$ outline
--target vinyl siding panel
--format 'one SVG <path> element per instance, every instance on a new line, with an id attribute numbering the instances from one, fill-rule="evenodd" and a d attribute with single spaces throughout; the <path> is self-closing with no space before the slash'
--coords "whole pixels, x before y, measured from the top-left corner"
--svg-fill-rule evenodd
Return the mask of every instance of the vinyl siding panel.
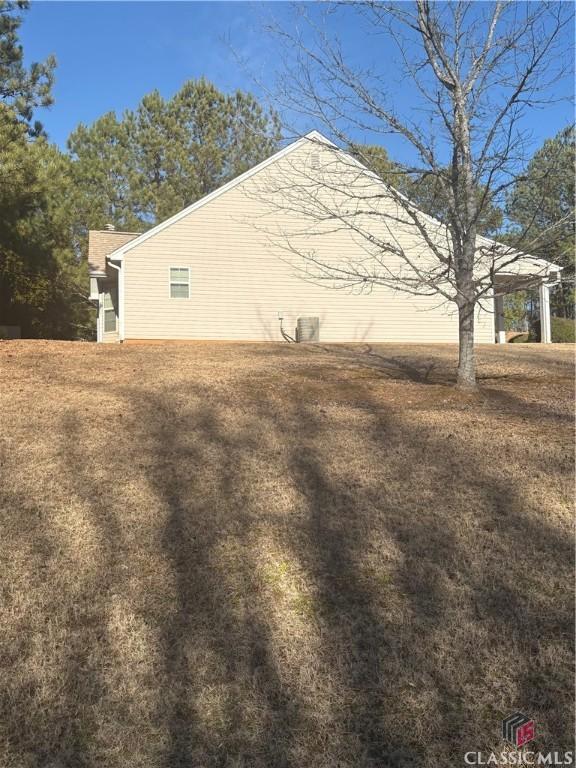
<path id="1" fill-rule="evenodd" d="M 284 313 L 284 329 L 293 336 L 298 316 L 319 316 L 321 340 L 326 342 L 385 341 L 456 342 L 458 337 L 457 318 L 452 304 L 441 306 L 439 296 L 415 297 L 377 285 L 369 294 L 317 285 L 297 274 L 305 262 L 284 250 L 286 232 L 289 241 L 337 263 L 357 260 L 365 256 L 361 241 L 346 228 L 333 232 L 334 226 L 307 221 L 306 202 L 300 211 L 297 202 L 306 198 L 302 179 L 298 177 L 299 162 L 306 169 L 306 157 L 290 157 L 290 163 L 279 163 L 273 174 L 283 182 L 278 184 L 265 177 L 273 171 L 262 172 L 191 213 L 128 251 L 124 258 L 125 282 L 125 339 L 189 339 L 281 341 L 278 312 Z M 170 267 L 190 267 L 190 297 L 186 299 L 169 297 Z M 479 309 L 475 334 L 478 342 L 494 342 L 493 314 Z M 421 238 L 400 224 L 393 235 L 422 259 L 426 248 Z M 389 264 L 392 268 L 397 257 L 389 255 Z"/>

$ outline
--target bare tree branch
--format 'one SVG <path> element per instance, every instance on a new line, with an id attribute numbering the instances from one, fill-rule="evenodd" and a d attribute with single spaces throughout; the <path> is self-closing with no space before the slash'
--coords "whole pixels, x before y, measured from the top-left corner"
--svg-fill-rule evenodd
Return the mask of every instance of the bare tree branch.
<path id="1" fill-rule="evenodd" d="M 525 110 L 556 98 L 550 87 L 566 74 L 571 52 L 563 49 L 563 34 L 573 19 L 572 9 L 565 3 L 474 3 L 458 2 L 436 3 L 422 0 L 412 3 L 371 1 L 328 8 L 330 13 L 356 13 L 369 30 L 397 48 L 403 73 L 421 98 L 417 109 L 399 115 L 389 88 L 388 67 L 355 68 L 330 28 L 330 18 L 300 5 L 297 10 L 301 23 L 295 32 L 276 26 L 273 31 L 284 50 L 285 73 L 280 76 L 275 97 L 278 105 L 316 120 L 345 148 L 357 146 L 352 137 L 358 131 L 378 136 L 400 135 L 419 160 L 399 170 L 411 179 L 436 179 L 444 205 L 442 222 L 425 214 L 404 194 L 378 179 L 360 152 L 360 161 L 334 146 L 319 145 L 320 169 L 303 168 L 297 163 L 284 165 L 285 178 L 263 191 L 270 205 L 307 224 L 296 230 L 275 233 L 291 258 L 301 258 L 306 279 L 364 290 L 379 284 L 416 295 L 436 295 L 455 304 L 459 312 L 460 346 L 459 384 L 474 387 L 474 307 L 492 294 L 501 274 L 520 273 L 531 262 L 533 274 L 545 276 L 550 268 L 543 262 L 526 258 L 530 243 L 524 232 L 505 244 L 479 237 L 479 222 L 489 206 L 498 204 L 526 161 L 529 139 L 522 125 Z M 321 248 L 310 249 L 311 236 L 346 230 L 364 255 L 355 259 L 324 258 Z M 556 235 L 554 226 L 545 236 Z"/>

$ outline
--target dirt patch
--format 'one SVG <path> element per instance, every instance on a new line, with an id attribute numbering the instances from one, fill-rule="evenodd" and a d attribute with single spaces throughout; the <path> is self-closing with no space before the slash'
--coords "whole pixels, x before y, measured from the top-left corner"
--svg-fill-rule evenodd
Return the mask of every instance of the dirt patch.
<path id="1" fill-rule="evenodd" d="M 518 709 L 536 719 L 536 748 L 566 750 L 573 746 L 573 347 L 520 345 L 479 348 L 480 393 L 466 396 L 454 390 L 455 346 L 381 345 L 306 346 L 222 344 L 103 346 L 68 342 L 0 342 L 0 766 L 8 768 L 246 766 L 437 768 L 463 764 L 464 750 L 500 750 L 500 719 Z"/>

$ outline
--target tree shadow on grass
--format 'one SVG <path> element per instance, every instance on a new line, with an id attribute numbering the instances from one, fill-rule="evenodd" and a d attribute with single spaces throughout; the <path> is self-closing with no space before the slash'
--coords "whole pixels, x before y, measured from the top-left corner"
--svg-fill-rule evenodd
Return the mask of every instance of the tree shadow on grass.
<path id="1" fill-rule="evenodd" d="M 381 350 L 369 344 L 364 343 L 349 347 L 344 345 L 327 346 L 319 344 L 302 345 L 302 349 L 309 355 L 325 356 L 337 361 L 362 370 L 370 370 L 379 374 L 386 378 L 401 381 L 406 380 L 420 384 L 428 384 L 451 383 L 455 381 L 455 374 L 433 359 L 422 360 L 422 355 L 403 355 L 383 354 Z"/>
<path id="2" fill-rule="evenodd" d="M 369 525 L 358 520 L 355 514 L 358 498 L 354 490 L 346 487 L 344 478 L 334 479 L 314 446 L 322 444 L 323 440 L 317 416 L 301 405 L 296 408 L 297 440 L 286 440 L 292 447 L 290 471 L 295 485 L 306 498 L 308 514 L 302 529 L 294 531 L 291 538 L 293 556 L 305 566 L 316 589 L 318 614 L 326 641 L 320 650 L 324 666 L 335 672 L 335 687 L 342 698 L 334 713 L 338 731 L 347 735 L 346 742 L 341 747 L 346 764 L 373 766 L 415 766 L 421 764 L 422 750 L 408 733 L 404 736 L 390 724 L 389 703 L 393 689 L 399 695 L 398 681 L 389 676 L 387 658 L 394 656 L 397 648 L 397 628 L 381 609 L 378 587 L 385 589 L 385 581 L 372 583 L 359 566 L 363 552 L 369 548 L 372 532 Z M 437 597 L 432 579 L 427 585 L 428 600 Z M 386 423 L 382 427 L 382 440 L 387 436 Z"/>
<path id="3" fill-rule="evenodd" d="M 519 706 L 539 714 L 548 744 L 566 743 L 565 722 L 556 710 L 542 709 L 539 693 L 529 690 L 535 663 L 545 670 L 556 632 L 567 638 L 572 619 L 568 601 L 543 602 L 542 591 L 548 585 L 510 555 L 522 535 L 530 542 L 527 557 L 548 562 L 553 558 L 566 577 L 572 558 L 570 542 L 543 518 L 538 518 L 519 494 L 474 457 L 469 458 L 470 473 L 454 469 L 467 464 L 462 445 L 437 444 L 432 430 L 425 435 L 426 453 L 422 453 L 423 432 L 385 412 L 373 412 L 363 448 L 388 469 L 383 478 L 376 474 L 355 485 L 353 472 L 334 473 L 330 460 L 347 433 L 346 423 L 334 433 L 334 424 L 295 394 L 280 404 L 264 396 L 250 403 L 252 423 L 231 435 L 228 427 L 208 412 L 200 419 L 194 417 L 195 440 L 205 448 L 201 465 L 206 467 L 206 454 L 217 448 L 210 470 L 216 481 L 206 508 L 223 504 L 223 516 L 208 524 L 212 539 L 203 542 L 203 556 L 214 551 L 234 519 L 249 539 L 263 507 L 245 497 L 240 515 L 236 501 L 238 489 L 257 479 L 246 477 L 241 457 L 245 450 L 256 454 L 266 475 L 266 459 L 281 464 L 305 511 L 294 523 L 271 516 L 272 535 L 289 547 L 292 560 L 303 570 L 313 592 L 309 618 L 322 637 L 314 665 L 329 679 L 328 688 L 334 692 L 330 726 L 325 732 L 312 716 L 290 717 L 298 708 L 278 704 L 297 700 L 289 675 L 278 668 L 277 653 L 265 613 L 245 623 L 229 617 L 213 646 L 239 699 L 229 703 L 231 722 L 237 721 L 249 688 L 243 665 L 237 666 L 238 649 L 248 636 L 255 637 L 266 671 L 258 696 L 270 715 L 266 723 L 283 723 L 276 734 L 266 727 L 248 747 L 227 735 L 227 753 L 267 756 L 277 765 L 289 765 L 293 754 L 307 755 L 311 764 L 430 765 L 459 758 L 463 734 L 472 745 L 498 738 L 499 718 Z M 180 574 L 181 610 L 198 614 L 198 601 L 185 595 L 197 567 L 181 536 L 189 510 L 166 538 L 175 568 Z M 366 575 L 362 559 L 381 533 L 391 540 L 397 553 L 393 568 Z M 256 567 L 248 546 L 239 590 L 257 595 L 259 585 L 250 575 Z M 222 567 L 212 570 L 212 581 L 203 579 L 204 589 L 230 608 L 230 596 L 221 592 Z M 539 660 L 524 664 L 526 649 L 533 646 L 533 632 L 539 636 Z M 501 664 L 503 672 L 484 685 L 485 668 Z M 280 455 L 268 453 L 266 436 L 274 435 L 281 447 Z M 181 502 L 169 495 L 163 481 L 160 491 L 173 511 Z M 567 678 L 563 673 L 560 688 L 564 702 L 569 703 Z M 214 606 L 205 608 L 202 621 L 213 622 Z M 203 750 L 216 757 L 207 734 Z M 389 494 L 385 477 L 391 475 L 395 493 Z M 428 480 L 417 471 L 425 461 L 428 467 Z M 169 648 L 182 631 L 176 622 Z M 183 724 L 176 718 L 175 734 Z M 474 535 L 465 526 L 476 526 Z"/>
<path id="4" fill-rule="evenodd" d="M 295 392 L 293 409 L 268 413 L 293 450 L 290 469 L 295 485 L 307 496 L 308 523 L 293 532 L 293 556 L 305 564 L 317 588 L 319 611 L 325 623 L 323 652 L 328 667 L 344 666 L 342 689 L 354 704 L 340 727 L 353 738 L 362 765 L 437 765 L 444 760 L 463 758 L 459 750 L 465 736 L 471 746 L 498 738 L 499 719 L 518 706 L 541 716 L 543 745 L 571 747 L 561 703 L 570 708 L 570 637 L 573 615 L 569 594 L 549 602 L 550 585 L 542 572 L 535 574 L 527 563 L 553 564 L 565 582 L 572 572 L 573 554 L 570 540 L 503 478 L 495 477 L 488 457 L 483 465 L 471 454 L 466 472 L 465 448 L 437 443 L 433 432 L 415 428 L 376 408 L 365 449 L 387 467 L 390 484 L 375 479 L 354 486 L 354 471 L 334 473 L 332 456 L 339 449 L 334 423 L 302 404 Z M 400 591 L 408 619 L 396 625 L 383 606 L 376 575 L 369 585 L 361 577 L 363 556 L 369 552 L 380 525 L 400 552 L 393 577 L 382 589 L 393 603 Z M 564 657 L 553 676 L 558 701 L 546 697 L 547 707 L 541 708 L 543 683 L 559 633 Z M 418 696 L 411 695 L 410 687 L 419 688 L 432 711 L 419 712 Z M 483 676 L 495 665 L 502 664 L 502 673 L 485 686 Z M 540 667 L 540 691 L 529 689 L 535 668 Z M 398 697 L 406 696 L 403 712 L 399 714 Z M 523 557 L 517 557 L 518 541 L 524 541 Z M 427 476 L 418 471 L 426 461 Z M 419 732 L 426 721 L 426 738 Z M 421 722 L 412 732 L 410 722 Z"/>
<path id="5" fill-rule="evenodd" d="M 102 494 L 102 488 L 91 482 L 82 450 L 81 428 L 77 417 L 69 412 L 62 421 L 56 440 L 61 442 L 62 464 L 54 467 L 54 472 L 61 473 L 62 483 L 59 494 L 67 498 L 69 505 L 55 514 L 53 494 L 21 497 L 12 489 L 2 503 L 4 510 L 18 522 L 4 538 L 9 541 L 13 558 L 20 547 L 27 552 L 28 587 L 19 597 L 26 601 L 26 610 L 22 613 L 20 630 L 11 622 L 10 631 L 17 631 L 18 657 L 13 659 L 11 686 L 3 691 L 6 698 L 1 706 L 6 765 L 71 766 L 91 766 L 97 764 L 94 747 L 100 725 L 96 716 L 98 705 L 108 694 L 102 675 L 102 661 L 110 656 L 106 630 L 107 618 L 103 598 L 117 579 L 115 551 L 119 544 L 119 534 L 113 513 L 93 516 L 89 522 L 96 538 L 102 543 L 91 573 L 84 571 L 75 574 L 75 555 L 70 550 L 65 532 L 74 525 L 73 518 L 67 516 L 68 510 L 79 503 L 90 507 L 95 494 Z"/>
<path id="6" fill-rule="evenodd" d="M 27 691 L 14 682 L 8 714 L 13 757 L 39 767 L 60 760 L 58 767 L 107 765 L 255 767 L 273 766 L 430 768 L 462 762 L 463 750 L 499 746 L 499 718 L 518 708 L 537 718 L 540 745 L 569 748 L 571 600 L 564 586 L 574 563 L 570 540 L 517 480 L 508 484 L 487 453 L 479 454 L 463 435 L 450 444 L 433 427 L 373 401 L 371 391 L 360 384 L 345 404 L 321 409 L 296 380 L 265 391 L 245 376 L 231 384 L 182 382 L 172 387 L 150 383 L 117 392 L 125 402 L 123 428 L 116 424 L 113 461 L 122 468 L 120 478 L 110 468 L 98 479 L 90 468 L 94 454 L 76 417 L 62 422 L 67 493 L 92 512 L 96 540 L 100 544 L 94 564 L 75 591 L 53 597 L 42 609 L 57 616 L 72 649 L 62 655 L 62 686 L 51 691 L 54 713 L 26 711 Z M 123 668 L 111 636 L 109 608 L 117 592 L 143 634 L 144 651 Z M 262 563 L 281 559 L 276 592 L 267 586 Z M 535 454 L 525 453 L 526 473 L 542 469 Z M 39 560 L 50 561 L 54 538 L 40 546 Z M 122 642 L 134 640 L 133 624 L 122 626 Z M 79 615 L 97 624 L 90 633 L 76 623 Z M 42 531 L 32 527 L 24 536 L 42 542 Z M 144 720 L 138 697 L 152 701 Z M 151 675 L 137 676 L 150 656 Z M 38 737 L 18 737 L 18 727 Z M 98 648 L 86 647 L 96 637 Z"/>
<path id="7" fill-rule="evenodd" d="M 486 405 L 494 408 L 503 414 L 507 419 L 511 417 L 519 417 L 525 420 L 540 424 L 545 420 L 551 421 L 562 426 L 570 426 L 574 421 L 574 417 L 564 402 L 556 407 L 548 400 L 537 402 L 532 401 L 507 391 L 493 387 L 482 387 L 479 395 Z"/>
<path id="8" fill-rule="evenodd" d="M 351 445 L 359 438 L 345 417 L 321 415 L 297 388 L 284 387 L 282 401 L 262 392 L 255 402 L 251 382 L 242 384 L 232 405 L 206 388 L 187 385 L 182 406 L 179 391 L 150 395 L 141 448 L 154 466 L 148 480 L 166 513 L 162 545 L 175 579 L 175 600 L 167 613 L 161 638 L 166 670 L 159 692 L 170 724 L 166 765 L 292 765 L 435 766 L 462 759 L 462 744 L 499 746 L 499 720 L 515 708 L 526 710 L 540 722 L 540 745 L 550 747 L 569 746 L 563 708 L 571 705 L 566 647 L 573 619 L 570 601 L 554 594 L 545 572 L 529 569 L 528 562 L 554 563 L 560 583 L 564 583 L 572 564 L 571 542 L 540 513 L 518 485 L 512 486 L 494 472 L 490 457 L 477 455 L 461 441 L 447 446 L 430 430 L 381 408 L 361 412 L 367 420 L 360 444 L 370 471 L 362 473 Z M 284 666 L 260 580 L 256 533 L 263 524 L 272 539 L 281 543 L 310 586 L 312 597 L 305 616 L 321 639 L 315 651 L 303 647 L 307 675 L 323 678 L 320 689 L 331 694 L 327 721 L 316 717 L 291 665 Z M 296 518 L 278 515 L 278 504 L 258 484 L 278 465 L 295 496 Z M 523 543 L 523 558 L 513 557 L 520 539 Z M 290 623 L 279 632 L 290 643 Z M 386 560 L 383 539 L 394 555 Z M 333 463 L 337 451 L 344 461 Z"/>
<path id="9" fill-rule="evenodd" d="M 255 450 L 259 439 L 256 431 L 234 435 L 221 426 L 216 410 L 206 401 L 208 392 L 199 391 L 194 408 L 179 412 L 170 396 L 150 395 L 145 403 L 149 413 L 154 415 L 147 425 L 148 448 L 155 460 L 150 482 L 167 515 L 161 543 L 175 579 L 175 599 L 162 632 L 170 739 L 165 766 L 214 765 L 293 765 L 288 734 L 299 725 L 297 693 L 280 682 L 265 617 L 258 609 L 257 582 L 251 560 L 251 536 L 255 521 L 240 468 L 243 453 Z M 195 388 L 188 386 L 188 398 Z"/>

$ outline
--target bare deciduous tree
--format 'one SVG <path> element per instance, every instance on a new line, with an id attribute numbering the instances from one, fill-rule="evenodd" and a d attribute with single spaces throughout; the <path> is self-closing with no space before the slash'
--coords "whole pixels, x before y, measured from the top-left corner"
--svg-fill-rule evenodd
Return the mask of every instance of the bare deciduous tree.
<path id="1" fill-rule="evenodd" d="M 475 388 L 474 331 L 475 308 L 492 293 L 497 275 L 508 272 L 533 246 L 521 233 L 505 245 L 478 236 L 478 221 L 487 208 L 501 202 L 510 186 L 516 182 L 529 150 L 529 139 L 523 119 L 527 110 L 554 101 L 554 85 L 565 77 L 573 52 L 565 47 L 573 13 L 566 3 L 432 3 L 420 0 L 414 4 L 370 2 L 329 9 L 328 13 L 356 12 L 383 41 L 382 65 L 371 69 L 354 67 L 327 25 L 301 5 L 297 10 L 302 20 L 294 32 L 273 26 L 284 54 L 284 68 L 275 97 L 281 104 L 327 128 L 331 136 L 346 148 L 354 147 L 355 158 L 332 147 L 340 162 L 321 174 L 325 194 L 318 191 L 318 173 L 300 172 L 303 180 L 298 189 L 286 184 L 281 205 L 326 228 L 347 228 L 364 247 L 365 257 L 338 263 L 302 246 L 294 232 L 288 239 L 286 249 L 304 259 L 306 277 L 338 287 L 383 285 L 418 295 L 431 294 L 456 304 L 459 318 L 459 387 Z M 357 143 L 358 132 L 384 136 L 396 133 L 411 147 L 414 162 L 397 168 L 413 180 L 434 180 L 443 194 L 445 213 L 438 222 L 421 212 L 400 192 L 353 178 L 356 157 L 370 170 L 372 155 L 363 157 Z M 388 59 L 392 43 L 400 55 L 402 70 L 418 97 L 409 113 L 401 115 L 395 108 Z M 396 233 L 411 228 L 425 248 L 426 257 L 406 245 Z M 309 222 L 305 229 L 310 236 L 315 227 Z"/>

